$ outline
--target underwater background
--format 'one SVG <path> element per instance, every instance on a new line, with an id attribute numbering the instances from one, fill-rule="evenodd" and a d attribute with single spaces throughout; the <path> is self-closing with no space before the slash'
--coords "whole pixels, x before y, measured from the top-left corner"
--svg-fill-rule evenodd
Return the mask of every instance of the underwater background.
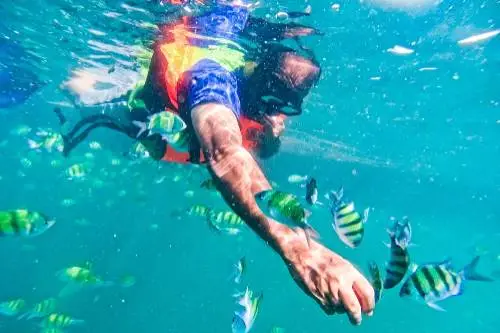
<path id="1" fill-rule="evenodd" d="M 75 68 L 131 67 L 136 45 L 155 36 L 148 23 L 160 22 L 166 8 L 156 1 L 72 0 L 3 0 L 0 4 L 0 63 L 5 73 L 18 72 L 16 82 L 32 95 L 11 107 L 0 109 L 0 210 L 27 208 L 55 217 L 57 224 L 49 231 L 35 238 L 0 238 L 0 302 L 21 297 L 31 304 L 58 294 L 65 284 L 55 276 L 62 268 L 87 262 L 109 282 L 130 274 L 137 280 L 132 287 L 87 288 L 60 300 L 59 308 L 74 318 L 83 319 L 86 324 L 68 328 L 67 332 L 230 332 L 234 305 L 233 294 L 247 285 L 253 290 L 263 292 L 264 299 L 252 332 L 270 332 L 273 326 L 283 327 L 286 332 L 452 332 L 498 332 L 500 324 L 497 308 L 500 283 L 467 282 L 464 295 L 443 302 L 444 313 L 399 297 L 397 291 L 386 291 L 372 318 L 365 318 L 360 328 L 351 326 L 346 316 L 329 317 L 295 285 L 281 259 L 248 229 L 236 236 L 217 235 L 210 230 L 204 220 L 183 212 L 196 203 L 222 209 L 227 207 L 217 194 L 199 187 L 209 174 L 200 167 L 130 161 L 122 157 L 134 142 L 108 130 L 98 130 L 66 160 L 59 152 L 33 151 L 26 142 L 40 129 L 59 129 L 53 107 L 73 108 L 59 87 Z M 360 208 L 372 207 L 363 244 L 353 251 L 339 241 L 331 226 L 332 218 L 328 209 L 314 208 L 310 221 L 319 232 L 323 243 L 350 260 L 365 273 L 368 260 L 375 260 L 382 266 L 388 257 L 386 229 L 392 217 L 409 216 L 413 226 L 412 262 L 420 264 L 452 258 L 455 267 L 461 268 L 476 255 L 481 255 L 480 272 L 500 278 L 500 37 L 470 45 L 458 45 L 460 39 L 499 28 L 500 2 L 496 0 L 474 1 L 425 1 L 423 6 L 399 8 L 398 1 L 338 1 L 338 8 L 333 1 L 265 1 L 255 14 L 273 18 L 278 11 L 299 11 L 311 4 L 312 15 L 299 21 L 320 28 L 326 35 L 308 38 L 305 43 L 315 50 L 323 70 L 320 82 L 306 99 L 304 115 L 288 121 L 281 153 L 261 164 L 269 178 L 285 190 L 303 196 L 303 189 L 286 181 L 290 174 L 311 175 L 317 179 L 321 196 L 341 186 Z M 0 316 L 0 332 L 39 332 L 38 322 Z M 83 180 L 67 180 L 64 169 L 88 158 L 92 152 L 93 167 Z M 229 279 L 233 264 L 245 255 L 249 269 L 239 287 Z M 404 56 L 387 51 L 398 44 L 414 51 Z M 100 142 L 101 150 L 89 148 L 90 141 Z"/>

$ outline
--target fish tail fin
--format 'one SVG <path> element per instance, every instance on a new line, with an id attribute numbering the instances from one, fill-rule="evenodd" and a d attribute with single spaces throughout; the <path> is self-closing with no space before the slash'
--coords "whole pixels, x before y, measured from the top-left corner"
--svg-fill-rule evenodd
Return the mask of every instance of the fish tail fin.
<path id="1" fill-rule="evenodd" d="M 71 323 L 73 325 L 84 325 L 85 323 L 86 322 L 82 319 L 73 319 Z"/>
<path id="2" fill-rule="evenodd" d="M 368 219 L 370 211 L 370 208 L 369 207 L 365 209 L 363 213 L 363 223 L 366 223 Z"/>
<path id="3" fill-rule="evenodd" d="M 100 285 L 100 287 L 110 287 L 115 286 L 115 282 L 111 281 L 103 281 Z"/>
<path id="4" fill-rule="evenodd" d="M 324 196 L 331 201 L 332 201 L 333 204 L 335 204 L 339 203 L 342 199 L 344 194 L 344 189 L 342 185 L 337 191 L 330 190 L 332 191 L 329 192 L 331 193 Z"/>
<path id="5" fill-rule="evenodd" d="M 137 138 L 141 136 L 147 129 L 147 124 L 144 122 L 136 121 L 132 121 L 132 122 L 135 126 L 139 128 L 139 130 L 136 136 Z"/>
<path id="6" fill-rule="evenodd" d="M 490 282 L 494 280 L 493 279 L 489 277 L 482 275 L 476 271 L 477 265 L 479 261 L 480 257 L 481 256 L 476 256 L 470 263 L 466 265 L 462 271 L 461 270 L 460 274 L 463 278 L 467 280 L 480 281 Z"/>

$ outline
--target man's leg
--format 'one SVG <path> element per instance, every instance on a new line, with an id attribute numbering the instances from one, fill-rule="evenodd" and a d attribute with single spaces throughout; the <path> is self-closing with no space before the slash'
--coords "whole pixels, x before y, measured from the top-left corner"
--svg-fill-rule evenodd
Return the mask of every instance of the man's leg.
<path id="1" fill-rule="evenodd" d="M 76 135 L 68 136 L 63 136 L 64 145 L 63 150 L 63 154 L 65 157 L 84 140 L 87 138 L 91 131 L 97 128 L 106 128 L 118 131 L 123 132 L 122 128 L 111 122 L 97 122 L 92 124 L 91 124 L 86 128 Z"/>
<path id="2" fill-rule="evenodd" d="M 61 134 L 64 142 L 63 155 L 68 156 L 72 150 L 78 146 L 81 142 L 87 138 L 91 131 L 97 128 L 102 127 L 122 132 L 127 134 L 127 131 L 110 116 L 98 114 L 83 118 L 74 125 L 71 129 L 66 132 Z M 67 119 L 59 108 L 55 108 L 54 111 L 62 127 L 67 125 Z"/>

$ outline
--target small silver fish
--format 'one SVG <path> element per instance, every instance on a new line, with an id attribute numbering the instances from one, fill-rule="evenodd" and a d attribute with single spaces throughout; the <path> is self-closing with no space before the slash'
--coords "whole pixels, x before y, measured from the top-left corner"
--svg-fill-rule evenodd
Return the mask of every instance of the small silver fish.
<path id="1" fill-rule="evenodd" d="M 293 184 L 302 183 L 306 182 L 307 181 L 309 177 L 307 175 L 305 176 L 300 175 L 296 174 L 293 174 L 288 177 L 288 182 Z"/>
<path id="2" fill-rule="evenodd" d="M 246 270 L 246 261 L 245 257 L 242 257 L 235 265 L 234 263 L 234 268 L 233 279 L 235 283 L 240 284 L 241 282 L 242 277 Z"/>

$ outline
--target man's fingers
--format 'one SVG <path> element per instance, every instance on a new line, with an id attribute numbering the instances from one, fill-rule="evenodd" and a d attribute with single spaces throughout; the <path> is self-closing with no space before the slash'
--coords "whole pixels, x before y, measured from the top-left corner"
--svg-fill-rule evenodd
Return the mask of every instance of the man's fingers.
<path id="1" fill-rule="evenodd" d="M 326 314 L 330 315 L 335 313 L 335 307 L 331 305 L 320 285 L 315 285 L 317 286 L 311 286 L 311 292 L 310 292 L 312 296 Z"/>
<path id="2" fill-rule="evenodd" d="M 363 312 L 369 315 L 373 312 L 375 305 L 374 289 L 368 281 L 363 277 L 354 281 L 353 289 L 356 294 L 361 306 Z"/>
<path id="3" fill-rule="evenodd" d="M 329 297 L 328 299 L 329 293 L 329 289 L 327 281 L 320 276 L 317 272 L 313 271 L 309 276 L 306 282 L 308 291 L 307 292 L 320 306 L 324 312 L 328 315 L 334 314 L 336 310 L 336 306 L 330 302 Z"/>
<path id="4" fill-rule="evenodd" d="M 339 304 L 339 291 L 338 284 L 336 283 L 330 282 L 328 286 L 329 289 L 328 290 L 329 302 L 335 306 L 338 306 Z"/>
<path id="5" fill-rule="evenodd" d="M 346 287 L 340 289 L 339 292 L 340 299 L 347 313 L 352 324 L 357 325 L 361 324 L 361 306 L 356 295 L 354 291 L 351 287 L 346 286 Z"/>

